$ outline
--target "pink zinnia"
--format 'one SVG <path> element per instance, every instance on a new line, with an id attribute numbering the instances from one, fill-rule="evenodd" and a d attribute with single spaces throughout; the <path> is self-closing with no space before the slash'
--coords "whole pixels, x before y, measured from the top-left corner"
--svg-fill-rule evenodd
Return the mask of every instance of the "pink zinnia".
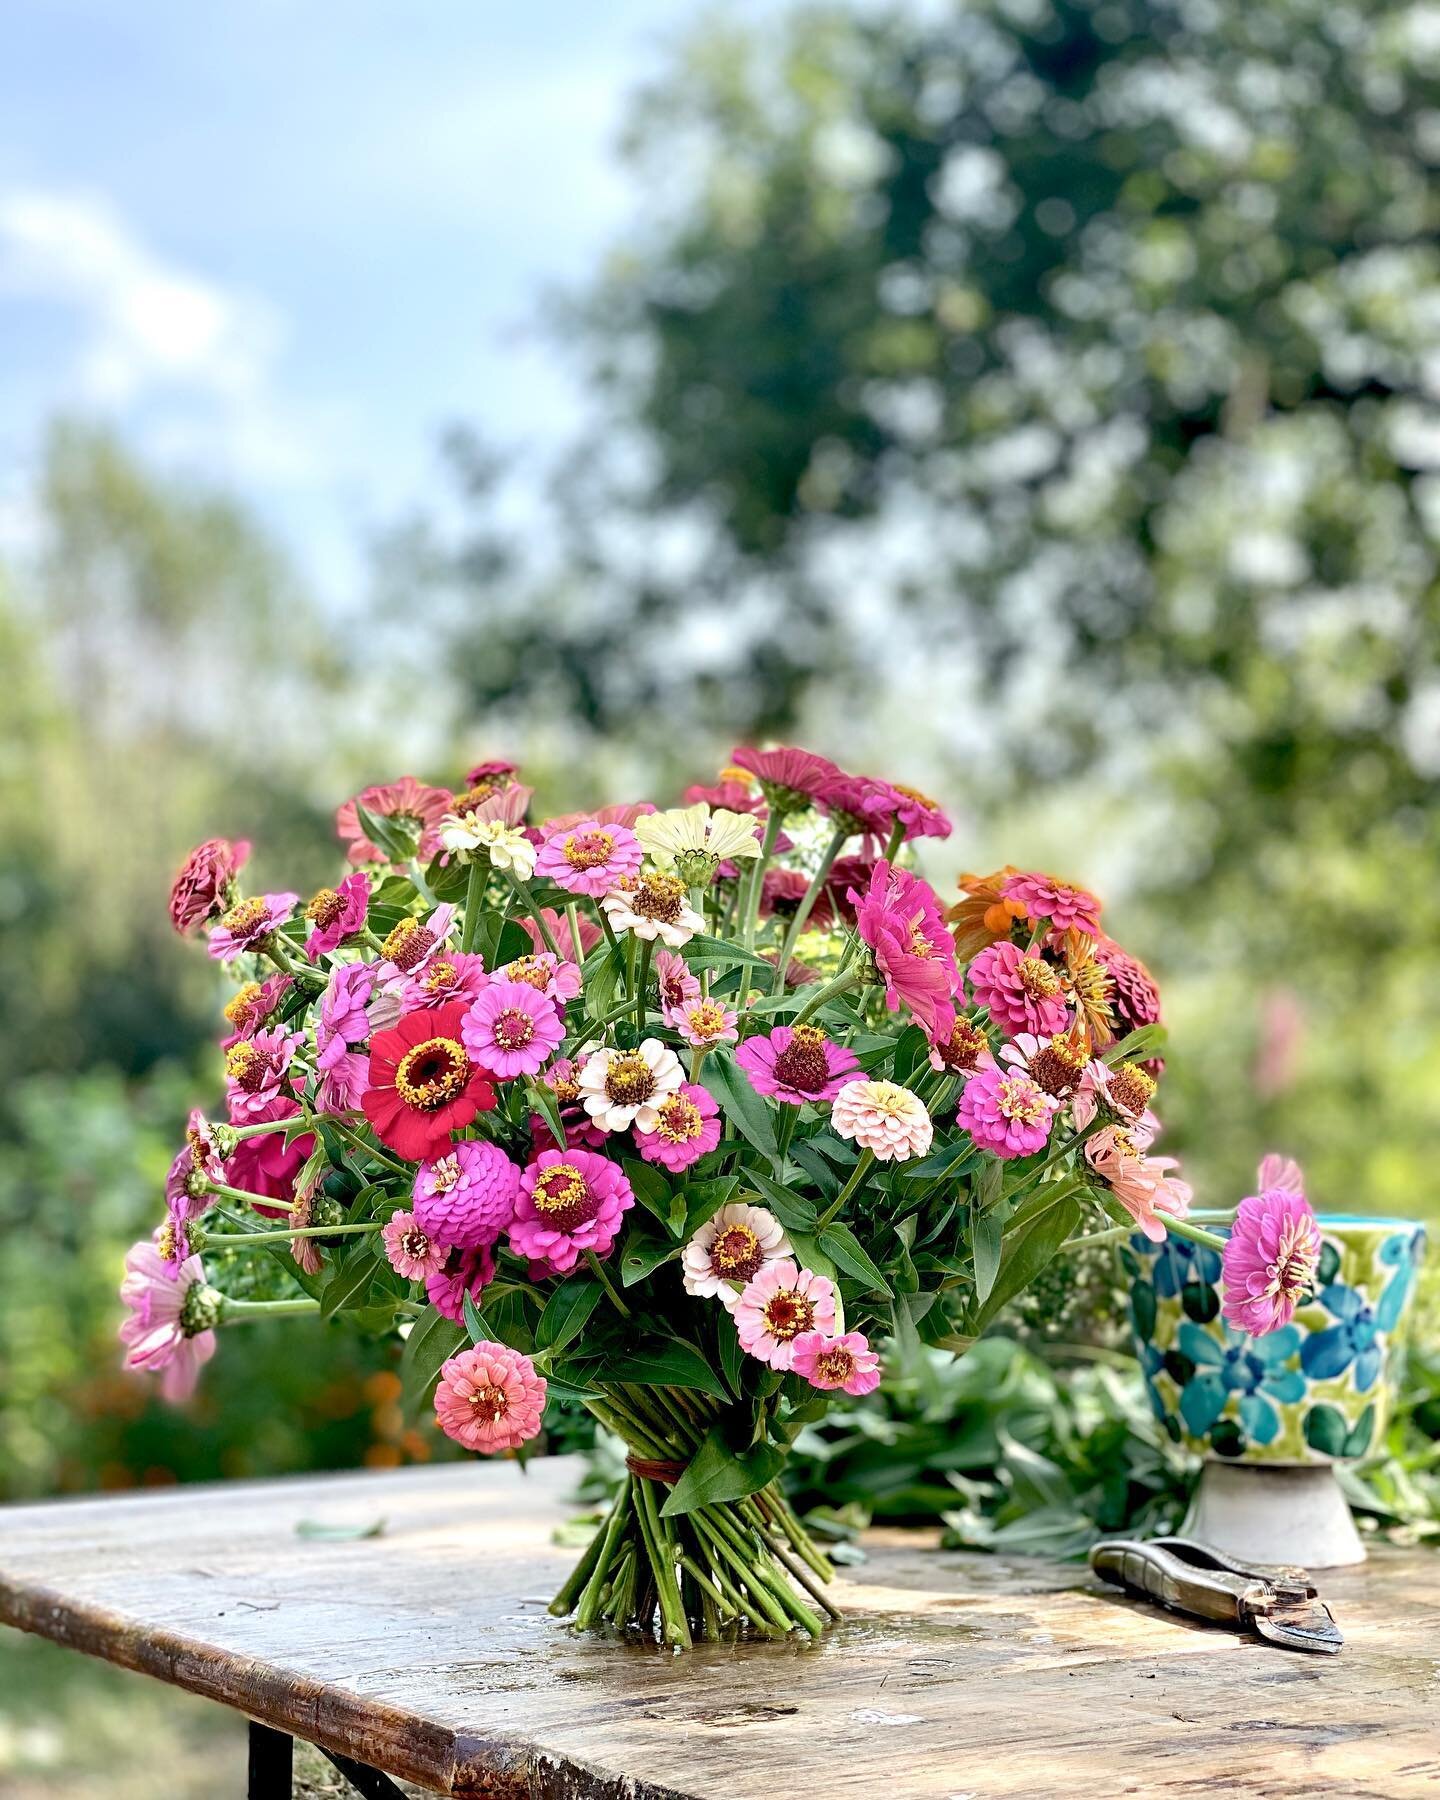
<path id="1" fill-rule="evenodd" d="M 696 1084 L 684 1084 L 677 1092 L 667 1097 L 656 1110 L 656 1123 L 651 1131 L 635 1134 L 642 1158 L 678 1174 L 716 1147 L 722 1134 L 718 1106 L 707 1090 Z"/>
<path id="2" fill-rule="evenodd" d="M 609 826 L 616 825 L 632 829 L 637 818 L 653 813 L 658 809 L 651 801 L 635 803 L 612 803 L 590 811 L 556 815 L 545 823 L 545 834 L 589 823 Z"/>
<path id="3" fill-rule="evenodd" d="M 445 1434 L 471 1451 L 489 1454 L 517 1447 L 540 1433 L 548 1386 L 529 1358 L 497 1342 L 483 1341 L 444 1362 L 435 1395 L 436 1421 Z"/>
<path id="4" fill-rule="evenodd" d="M 656 978 L 661 1012 L 667 1019 L 671 1012 L 701 995 L 701 984 L 698 978 L 690 973 L 682 956 L 675 952 L 662 948 L 655 954 L 653 966 Z"/>
<path id="5" fill-rule="evenodd" d="M 258 949 L 268 937 L 291 917 L 299 897 L 295 892 L 283 892 L 251 897 L 232 906 L 209 935 L 208 946 L 210 956 L 217 960 L 227 961 Z"/>
<path id="6" fill-rule="evenodd" d="M 687 805 L 702 801 L 713 808 L 764 816 L 768 810 L 762 796 L 749 784 L 736 779 L 732 776 L 723 776 L 713 785 L 692 784 L 684 790 L 683 801 Z"/>
<path id="7" fill-rule="evenodd" d="M 851 892 L 849 898 L 856 908 L 856 930 L 871 951 L 885 988 L 887 1008 L 892 1011 L 905 1004 L 932 1038 L 945 1038 L 954 1023 L 953 999 L 961 984 L 952 942 L 937 895 L 922 879 L 883 860 L 875 864 L 866 893 Z"/>
<path id="8" fill-rule="evenodd" d="M 568 1274 L 587 1251 L 603 1257 L 611 1250 L 622 1226 L 624 1213 L 635 1204 L 632 1187 L 617 1164 L 581 1148 L 543 1150 L 524 1171 L 508 1240 L 512 1251 L 555 1274 Z"/>
<path id="9" fill-rule="evenodd" d="M 774 1368 L 787 1371 L 793 1366 L 797 1340 L 810 1333 L 830 1334 L 836 1321 L 835 1288 L 828 1278 L 798 1266 L 793 1259 L 785 1258 L 767 1263 L 743 1288 L 731 1309 L 742 1349 Z"/>
<path id="10" fill-rule="evenodd" d="M 366 924 L 370 894 L 369 878 L 363 871 L 357 871 L 342 880 L 336 889 L 322 888 L 308 904 L 305 916 L 316 926 L 305 946 L 307 956 L 313 961 L 331 953 L 346 939 L 361 931 Z"/>
<path id="11" fill-rule="evenodd" d="M 577 895 L 600 899 L 626 876 L 638 873 L 644 855 L 635 831 L 620 825 L 605 825 L 589 817 L 576 825 L 547 830 L 536 860 L 536 874 Z"/>
<path id="12" fill-rule="evenodd" d="M 1109 1001 L 1119 1036 L 1159 1021 L 1161 1016 L 1159 989 L 1147 968 L 1112 939 L 1102 934 L 1094 945 L 1094 957 L 1104 968 L 1110 979 Z"/>
<path id="13" fill-rule="evenodd" d="M 1137 1146 L 1132 1136 L 1117 1126 L 1106 1126 L 1084 1141 L 1084 1158 L 1152 1242 L 1162 1242 L 1167 1233 L 1162 1214 L 1183 1218 L 1188 1214 L 1192 1193 L 1188 1184 L 1169 1172 L 1179 1166 L 1173 1157 L 1147 1157 Z"/>
<path id="14" fill-rule="evenodd" d="M 915 1093 L 892 1081 L 853 1079 L 844 1084 L 834 1099 L 830 1123 L 839 1136 L 855 1141 L 881 1161 L 904 1161 L 928 1151 L 933 1138 L 933 1124 L 925 1105 Z"/>
<path id="15" fill-rule="evenodd" d="M 917 789 L 902 784 L 866 777 L 843 777 L 828 785 L 821 797 L 822 806 L 836 817 L 838 823 L 848 823 L 868 835 L 886 841 L 899 825 L 905 842 L 918 837 L 946 838 L 951 834 L 952 824 L 940 804 Z"/>
<path id="16" fill-rule="evenodd" d="M 732 764 L 753 774 L 759 782 L 772 809 L 782 816 L 807 809 L 841 771 L 827 758 L 800 748 L 788 747 L 762 751 L 738 746 L 732 754 Z"/>
<path id="17" fill-rule="evenodd" d="M 277 1131 L 241 1140 L 226 1161 L 228 1183 L 244 1191 L 272 1198 L 288 1200 L 293 1197 L 295 1177 L 314 1149 L 316 1141 L 313 1134 L 303 1133 L 287 1144 L 285 1132 Z M 296 1100 L 284 1094 L 278 1094 L 258 1112 L 245 1115 L 242 1122 L 249 1124 L 300 1117 L 302 1109 Z M 256 1203 L 253 1210 L 267 1217 L 275 1216 L 275 1210 Z"/>
<path id="18" fill-rule="evenodd" d="M 860 1066 L 853 1053 L 828 1039 L 819 1028 L 803 1024 L 797 1027 L 779 1026 L 765 1036 L 751 1036 L 735 1051 L 735 1058 L 757 1093 L 794 1105 L 832 1101 L 848 1081 L 860 1073 Z"/>
<path id="19" fill-rule="evenodd" d="M 468 1006 L 491 982 L 481 956 L 446 949 L 429 960 L 413 975 L 404 978 L 400 996 L 405 1011 L 443 1006 L 452 1002 L 463 1002 Z"/>
<path id="20" fill-rule="evenodd" d="M 978 1145 L 1002 1159 L 1020 1158 L 1041 1149 L 1048 1141 L 1058 1102 L 1028 1076 L 1015 1070 L 995 1067 L 980 1069 L 965 1082 L 958 1105 L 958 1121 Z"/>
<path id="21" fill-rule="evenodd" d="M 276 972 L 261 983 L 249 983 L 240 989 L 223 1010 L 225 1019 L 233 1028 L 232 1032 L 221 1040 L 221 1048 L 226 1051 L 242 1039 L 250 1037 L 270 1020 L 286 994 L 294 986 L 293 977 Z"/>
<path id="22" fill-rule="evenodd" d="M 225 1056 L 225 1087 L 231 1122 L 249 1122 L 261 1114 L 276 1096 L 289 1091 L 288 1072 L 296 1051 L 305 1041 L 305 1034 L 277 1026 L 264 1029 L 234 1045 Z"/>
<path id="23" fill-rule="evenodd" d="M 1064 1030 L 1069 1022 L 1070 1012 L 1055 970 L 1040 957 L 1003 938 L 982 950 L 972 959 L 966 975 L 977 1005 L 987 1008 L 993 1021 L 1010 1031 L 1025 1031 L 1040 1036 L 1052 1036 Z"/>
<path id="24" fill-rule="evenodd" d="M 870 1347 L 866 1337 L 857 1331 L 833 1337 L 814 1330 L 795 1339 L 792 1365 L 793 1371 L 822 1392 L 839 1390 L 856 1397 L 872 1392 L 880 1383 L 880 1357 Z"/>
<path id="25" fill-rule="evenodd" d="M 439 826 L 452 804 L 451 790 L 425 785 L 408 775 L 392 783 L 368 787 L 358 795 L 358 802 L 369 814 L 392 822 L 415 846 L 412 854 L 426 862 L 441 850 Z M 358 864 L 390 861 L 390 853 L 367 838 L 358 820 L 356 800 L 351 799 L 339 806 L 335 820 L 337 834 L 346 847 L 348 861 Z"/>
<path id="26" fill-rule="evenodd" d="M 1021 871 L 1006 876 L 999 885 L 1000 899 L 1020 902 L 1031 920 L 1048 919 L 1056 932 L 1075 929 L 1093 937 L 1100 933 L 1099 915 L 1102 903 L 1090 892 L 1037 871 Z"/>
<path id="27" fill-rule="evenodd" d="M 778 916 L 783 920 L 793 920 L 809 887 L 809 878 L 801 871 L 787 868 L 771 867 L 763 875 L 760 904 L 760 917 Z M 807 929 L 826 930 L 834 923 L 834 912 L 829 896 L 823 887 L 817 896 L 807 920 Z"/>
<path id="28" fill-rule="evenodd" d="M 565 1032 L 556 1005 L 535 987 L 523 982 L 498 980 L 491 983 L 470 1006 L 463 1019 L 460 1036 L 472 1061 L 488 1074 L 503 1081 L 537 1073 L 561 1043 Z"/>
<path id="29" fill-rule="evenodd" d="M 421 1228 L 445 1244 L 471 1249 L 493 1244 L 513 1219 L 519 1189 L 520 1169 L 496 1144 L 481 1140 L 462 1140 L 437 1159 L 421 1163 L 412 1188 L 414 1215 Z"/>
<path id="30" fill-rule="evenodd" d="M 421 1227 L 413 1212 L 397 1210 L 385 1224 L 381 1234 L 387 1258 L 392 1268 L 406 1280 L 425 1280 L 442 1269 L 449 1249 Z"/>
<path id="31" fill-rule="evenodd" d="M 1323 1244 L 1317 1218 L 1302 1192 L 1298 1164 L 1271 1155 L 1260 1164 L 1259 1193 L 1241 1200 L 1223 1254 L 1223 1314 L 1231 1324 L 1257 1337 L 1289 1323 L 1297 1307 L 1313 1289 Z"/>
<path id="32" fill-rule="evenodd" d="M 1125 1063 L 1113 1068 L 1101 1059 L 1092 1059 L 1084 1068 L 1071 1103 L 1072 1117 L 1077 1129 L 1084 1130 L 1093 1122 L 1102 1106 L 1124 1125 L 1133 1141 L 1143 1150 L 1159 1132 L 1159 1120 L 1147 1109 L 1156 1089 L 1156 1082 L 1140 1065 Z"/>
<path id="33" fill-rule="evenodd" d="M 211 1198 L 205 1184 L 226 1182 L 225 1166 L 219 1152 L 213 1128 L 197 1108 L 190 1113 L 185 1144 L 172 1161 L 165 1182 L 165 1199 L 170 1231 L 167 1248 L 162 1248 L 162 1258 L 178 1277 L 178 1266 L 189 1256 L 188 1225 L 208 1208 Z"/>
<path id="34" fill-rule="evenodd" d="M 527 984 L 562 1008 L 570 1000 L 578 996 L 583 986 L 582 971 L 576 963 L 562 959 L 549 952 L 538 952 L 512 960 L 495 971 L 495 979 Z"/>
<path id="35" fill-rule="evenodd" d="M 716 1000 L 697 997 L 665 1012 L 665 1020 L 692 1048 L 707 1048 L 716 1044 L 737 1041 L 737 1014 Z"/>
<path id="36" fill-rule="evenodd" d="M 190 852 L 173 882 L 169 898 L 169 913 L 175 931 L 185 934 L 223 910 L 237 874 L 249 858 L 250 842 L 213 838 L 202 843 Z"/>
<path id="37" fill-rule="evenodd" d="M 218 1298 L 209 1291 L 201 1258 L 191 1255 L 175 1270 L 170 1269 L 153 1243 L 142 1239 L 127 1253 L 120 1296 L 132 1315 L 120 1325 L 119 1336 L 126 1349 L 125 1366 L 162 1375 L 162 1396 L 172 1404 L 185 1400 L 194 1390 L 202 1367 L 213 1355 L 217 1344 L 213 1327 Z"/>
<path id="38" fill-rule="evenodd" d="M 546 928 L 562 956 L 572 963 L 582 963 L 589 952 L 602 938 L 601 928 L 588 917 L 577 915 L 580 942 L 573 940 L 567 915 L 542 906 L 540 913 Z M 536 921 L 527 915 L 516 921 L 530 937 L 537 954 L 548 953 L 548 947 Z"/>
<path id="39" fill-rule="evenodd" d="M 471 1249 L 450 1249 L 442 1267 L 431 1272 L 425 1280 L 427 1298 L 445 1317 L 458 1324 L 464 1322 L 463 1302 L 467 1294 L 475 1302 L 496 1273 L 491 1247 L 484 1245 Z"/>

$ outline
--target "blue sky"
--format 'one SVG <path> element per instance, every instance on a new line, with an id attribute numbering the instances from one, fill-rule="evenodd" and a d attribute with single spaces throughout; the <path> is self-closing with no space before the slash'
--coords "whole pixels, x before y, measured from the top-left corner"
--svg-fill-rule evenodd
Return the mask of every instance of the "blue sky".
<path id="1" fill-rule="evenodd" d="M 559 352 L 534 330 L 537 297 L 549 286 L 582 278 L 634 213 L 636 200 L 611 152 L 627 91 L 657 65 L 659 47 L 697 14 L 691 0 L 557 0 L 530 6 L 468 0 L 248 0 L 245 5 L 197 6 L 172 0 L 9 0 L 0 69 L 0 500 L 20 494 L 43 422 L 61 408 L 105 414 L 166 465 L 221 479 L 247 494 L 335 599 L 358 578 L 360 537 L 425 491 L 438 425 L 462 417 L 539 460 L 578 421 L 581 397 Z"/>

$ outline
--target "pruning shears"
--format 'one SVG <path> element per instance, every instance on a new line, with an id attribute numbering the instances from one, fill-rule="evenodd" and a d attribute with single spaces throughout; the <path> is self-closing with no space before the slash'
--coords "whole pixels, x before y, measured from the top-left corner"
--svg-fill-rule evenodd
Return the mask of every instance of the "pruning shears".
<path id="1" fill-rule="evenodd" d="M 1257 1633 L 1268 1641 L 1290 1649 L 1336 1654 L 1344 1641 L 1327 1604 L 1321 1600 L 1306 1571 L 1296 1567 L 1247 1568 L 1197 1540 L 1172 1535 L 1148 1541 L 1119 1539 L 1100 1542 L 1090 1552 L 1090 1567 L 1104 1580 L 1134 1595 L 1195 1618 Z"/>

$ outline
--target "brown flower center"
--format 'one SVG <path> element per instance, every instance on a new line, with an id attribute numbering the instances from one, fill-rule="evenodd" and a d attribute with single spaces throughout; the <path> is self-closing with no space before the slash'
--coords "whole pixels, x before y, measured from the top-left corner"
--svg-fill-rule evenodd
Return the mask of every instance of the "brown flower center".
<path id="1" fill-rule="evenodd" d="M 569 1232 L 592 1220 L 599 1212 L 599 1201 L 590 1189 L 582 1173 L 575 1165 L 561 1162 L 548 1167 L 537 1177 L 532 1197 L 537 1212 L 548 1228 Z"/>
<path id="2" fill-rule="evenodd" d="M 1035 1053 L 1028 1064 L 1031 1077 L 1044 1092 L 1055 1097 L 1063 1097 L 1071 1091 L 1081 1070 L 1088 1059 L 1088 1049 L 1069 1037 L 1057 1037 Z"/>
<path id="3" fill-rule="evenodd" d="M 533 1040 L 536 1028 L 533 1018 L 520 1008 L 506 1008 L 497 1015 L 492 1025 L 492 1034 L 497 1045 L 503 1050 L 512 1051 L 522 1049 Z"/>
<path id="4" fill-rule="evenodd" d="M 794 1028 L 790 1041 L 776 1057 L 774 1070 L 777 1080 L 798 1092 L 812 1094 L 821 1092 L 829 1079 L 829 1067 L 825 1052 L 826 1037 L 823 1032 L 813 1026 L 801 1025 Z"/>
<path id="5" fill-rule="evenodd" d="M 781 1342 L 787 1342 L 812 1329 L 814 1324 L 815 1306 L 809 1298 L 793 1289 L 782 1289 L 769 1297 L 764 1306 L 762 1315 L 768 1332 Z"/>
<path id="6" fill-rule="evenodd" d="M 418 1261 L 427 1259 L 431 1252 L 431 1240 L 428 1234 L 417 1227 L 412 1227 L 403 1233 L 400 1239 L 400 1247 L 406 1257 Z"/>
<path id="7" fill-rule="evenodd" d="M 497 1423 L 508 1414 L 510 1407 L 509 1399 L 504 1388 L 493 1384 L 487 1384 L 471 1392 L 469 1403 L 473 1411 L 487 1422 Z"/>
<path id="8" fill-rule="evenodd" d="M 663 923 L 674 923 L 679 919 L 686 890 L 679 877 L 665 872 L 654 872 L 643 877 L 631 896 L 631 908 L 639 917 Z"/>
<path id="9" fill-rule="evenodd" d="M 587 871 L 605 864 L 613 853 L 615 840 L 612 832 L 602 829 L 567 834 L 563 847 L 563 854 L 567 863 L 576 871 Z"/>
<path id="10" fill-rule="evenodd" d="M 816 1357 L 816 1373 L 824 1382 L 842 1387 L 853 1375 L 856 1365 L 854 1353 L 847 1348 L 840 1346 L 826 1350 Z"/>
<path id="11" fill-rule="evenodd" d="M 1028 956 L 1021 959 L 1017 972 L 1020 983 L 1025 992 L 1032 998 L 1050 998 L 1058 994 L 1060 986 L 1058 978 L 1050 966 L 1038 957 Z"/>
<path id="12" fill-rule="evenodd" d="M 458 1097 L 471 1079 L 472 1066 L 461 1044 L 453 1039 L 436 1037 L 422 1042 L 406 1053 L 396 1070 L 395 1081 L 396 1091 L 407 1105 L 420 1111 L 434 1111 Z"/>
<path id="13" fill-rule="evenodd" d="M 949 1039 L 936 1047 L 942 1062 L 948 1070 L 959 1072 L 971 1071 L 977 1066 L 979 1055 L 987 1046 L 986 1035 L 965 1016 L 957 1016 Z"/>
<path id="14" fill-rule="evenodd" d="M 611 1102 L 620 1107 L 639 1106 L 652 1096 L 655 1090 L 654 1074 L 644 1057 L 637 1051 L 619 1053 L 609 1061 L 605 1078 L 605 1094 Z"/>
<path id="15" fill-rule="evenodd" d="M 744 1223 L 732 1223 L 718 1232 L 711 1246 L 710 1259 L 713 1272 L 728 1280 L 748 1281 L 760 1270 L 764 1260 L 762 1248 L 757 1233 Z"/>
<path id="16" fill-rule="evenodd" d="M 437 941 L 436 934 L 413 918 L 401 919 L 386 937 L 382 947 L 383 955 L 403 972 L 409 972 L 416 968 Z"/>
<path id="17" fill-rule="evenodd" d="M 226 1056 L 226 1075 L 244 1091 L 251 1094 L 257 1093 L 274 1076 L 275 1066 L 273 1059 L 253 1043 L 246 1041 L 233 1046 Z"/>
<path id="18" fill-rule="evenodd" d="M 1116 1107 L 1125 1114 L 1136 1117 L 1142 1114 L 1156 1092 L 1156 1082 L 1144 1069 L 1135 1064 L 1125 1063 L 1113 1070 L 1109 1082 L 1109 1094 Z"/>
<path id="19" fill-rule="evenodd" d="M 322 888 L 314 896 L 306 907 L 306 917 L 323 931 L 339 919 L 344 909 L 344 901 L 336 889 Z"/>
<path id="20" fill-rule="evenodd" d="M 240 902 L 223 914 L 222 925 L 233 935 L 242 937 L 251 933 L 268 918 L 266 903 L 263 897 L 255 896 Z"/>

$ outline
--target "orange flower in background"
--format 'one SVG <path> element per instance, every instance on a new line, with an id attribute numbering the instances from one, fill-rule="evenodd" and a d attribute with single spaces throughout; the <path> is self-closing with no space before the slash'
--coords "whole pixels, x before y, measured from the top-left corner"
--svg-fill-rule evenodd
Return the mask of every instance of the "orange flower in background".
<path id="1" fill-rule="evenodd" d="M 1072 929 L 1064 933 L 1062 944 L 1063 986 L 1096 1051 L 1102 1050 L 1116 1039 L 1115 1020 L 1112 1004 L 1113 984 L 1109 969 L 1095 957 L 1096 942 L 1088 934 Z"/>
<path id="2" fill-rule="evenodd" d="M 1007 879 L 1019 872 L 1014 865 L 1007 865 L 989 875 L 961 874 L 958 883 L 962 897 L 944 916 L 952 924 L 958 958 L 963 963 L 995 941 L 1009 937 L 1013 923 L 1028 917 L 1023 901 L 1003 898 L 1000 889 Z"/>

